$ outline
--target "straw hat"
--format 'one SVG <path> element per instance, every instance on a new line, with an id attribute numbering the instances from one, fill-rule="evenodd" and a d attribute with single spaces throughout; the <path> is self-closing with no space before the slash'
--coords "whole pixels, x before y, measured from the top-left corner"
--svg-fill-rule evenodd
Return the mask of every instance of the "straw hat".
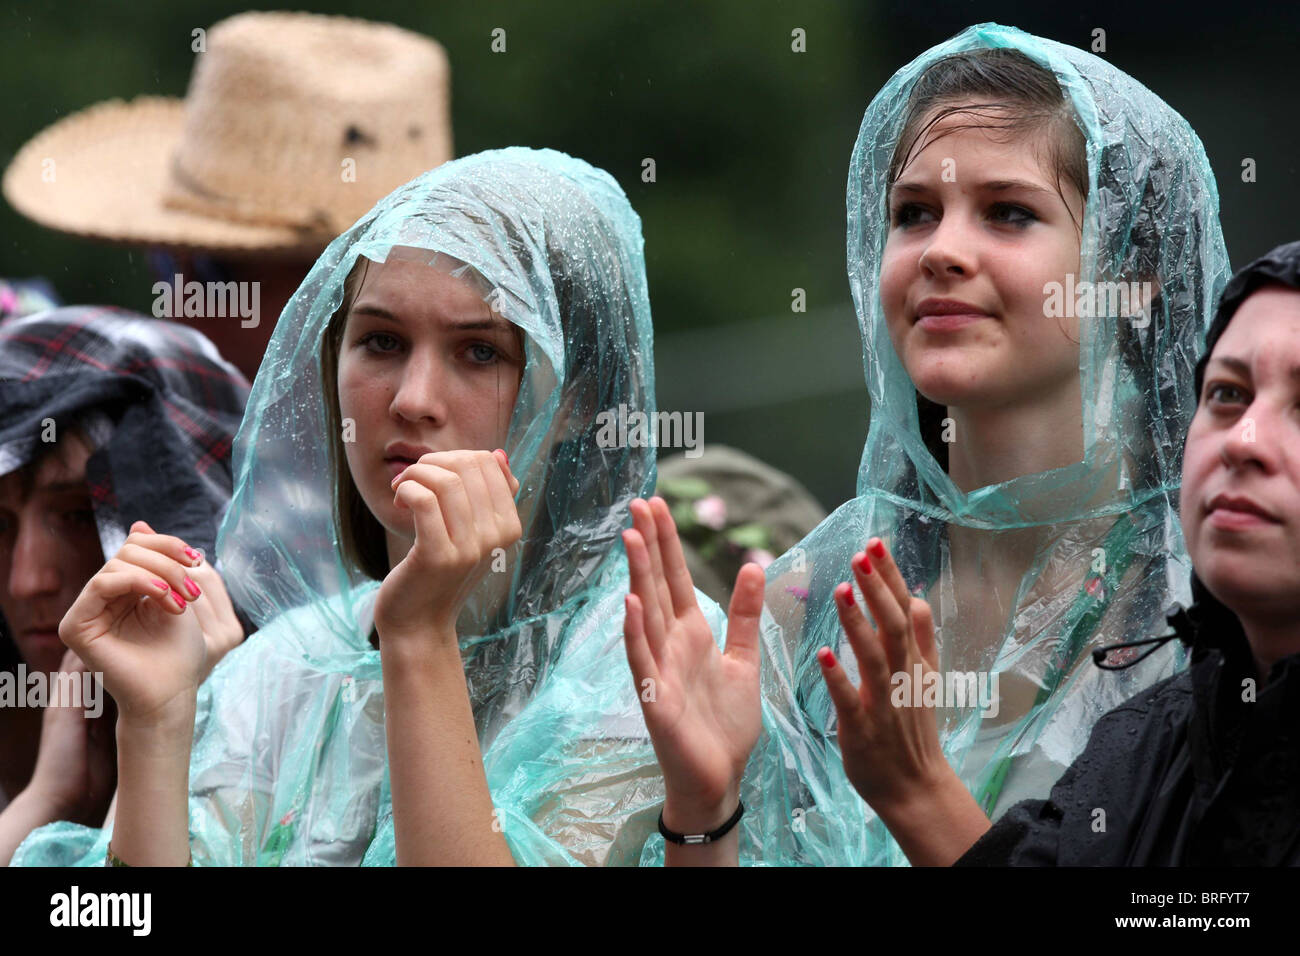
<path id="1" fill-rule="evenodd" d="M 392 25 L 303 13 L 249 12 L 222 21 L 207 31 L 206 52 L 199 52 L 186 99 L 150 97 L 103 102 L 69 116 L 40 133 L 19 151 L 3 176 L 3 194 L 20 213 L 42 225 L 68 233 L 116 242 L 215 250 L 231 255 L 313 256 L 394 188 L 451 158 L 449 65 L 440 44 Z"/>

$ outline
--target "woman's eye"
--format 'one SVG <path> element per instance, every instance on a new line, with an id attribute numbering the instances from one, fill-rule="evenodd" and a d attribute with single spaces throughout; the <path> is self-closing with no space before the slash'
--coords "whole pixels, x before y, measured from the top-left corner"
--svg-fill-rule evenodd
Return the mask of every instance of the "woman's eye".
<path id="1" fill-rule="evenodd" d="M 916 203 L 903 203 L 894 210 L 892 217 L 894 226 L 899 227 L 910 226 L 922 221 L 923 216 L 928 215 L 928 211 L 922 206 Z"/>
<path id="2" fill-rule="evenodd" d="M 1205 389 L 1205 401 L 1210 404 L 1240 404 L 1245 398 L 1244 390 L 1234 385 L 1223 383 L 1212 383 Z"/>
<path id="3" fill-rule="evenodd" d="M 392 334 L 383 332 L 372 332 L 365 335 L 359 340 L 358 344 L 364 346 L 368 351 L 382 354 L 396 351 L 400 346 L 400 340 Z"/>
<path id="4" fill-rule="evenodd" d="M 996 222 L 1017 225 L 1024 225 L 1037 220 L 1037 216 L 1030 210 L 1022 206 L 1009 203 L 998 203 L 993 206 L 990 212 L 990 218 Z"/>
<path id="5" fill-rule="evenodd" d="M 499 358 L 500 354 L 496 348 L 485 343 L 474 343 L 467 348 L 467 353 L 471 359 L 477 364 L 492 364 Z"/>

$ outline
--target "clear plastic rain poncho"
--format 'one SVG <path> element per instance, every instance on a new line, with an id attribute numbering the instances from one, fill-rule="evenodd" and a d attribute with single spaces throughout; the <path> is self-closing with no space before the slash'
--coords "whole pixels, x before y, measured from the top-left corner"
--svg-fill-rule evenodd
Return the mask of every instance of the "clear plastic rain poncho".
<path id="1" fill-rule="evenodd" d="M 875 534 L 887 541 L 907 581 L 933 607 L 942 674 L 974 674 L 966 704 L 939 712 L 945 753 L 987 812 L 995 816 L 1019 798 L 1042 796 L 1081 750 L 1097 717 L 1184 663 L 1172 646 L 1123 673 L 1099 671 L 1089 651 L 1105 643 L 1149 637 L 1165 630 L 1164 612 L 1175 602 L 1187 603 L 1189 567 L 1175 510 L 1183 437 L 1195 405 L 1193 370 L 1213 304 L 1230 270 L 1219 224 L 1216 185 L 1201 143 L 1185 121 L 1149 90 L 1096 56 L 1010 28 L 987 24 L 970 28 L 900 69 L 870 104 L 852 154 L 847 194 L 849 279 L 861 330 L 872 413 L 855 496 L 769 569 L 763 682 L 766 731 L 748 768 L 742 857 L 760 861 L 872 865 L 905 863 L 905 857 L 844 775 L 835 736 L 835 713 L 814 655 L 821 645 L 834 647 L 856 681 L 856 664 L 838 621 L 831 591 L 851 576 L 850 559 Z M 1055 74 L 1085 135 L 1089 182 L 1078 280 L 1151 280 L 1158 290 L 1146 328 L 1117 311 L 1082 321 L 1080 354 L 1085 458 L 1077 464 L 961 493 L 923 442 L 916 391 L 891 345 L 878 294 L 881 262 L 888 226 L 886 183 L 915 82 L 936 59 L 962 50 L 1016 48 Z M 1016 552 L 1031 555 L 1017 589 L 993 595 L 996 617 L 981 621 L 956 598 L 949 544 L 956 529 L 982 569 L 994 567 Z M 985 718 L 979 689 L 993 690 L 996 673 L 998 714 Z"/>
<path id="2" fill-rule="evenodd" d="M 485 300 L 524 333 L 526 362 L 505 448 L 521 486 L 517 496 L 525 534 L 510 563 L 513 579 L 503 605 L 493 609 L 477 589 L 460 620 L 462 654 L 488 780 L 502 833 L 520 864 L 636 863 L 662 803 L 662 784 L 622 645 L 623 597 L 629 590 L 620 536 L 631 498 L 650 494 L 655 479 L 654 447 L 613 446 L 601 436 L 603 410 L 655 413 L 651 322 L 639 219 L 611 176 L 558 152 L 508 149 L 466 157 L 430 171 L 388 196 L 325 251 L 281 316 L 257 379 L 236 447 L 236 492 L 219 544 L 230 592 L 263 628 L 222 662 L 200 692 L 191 774 L 191 842 L 196 865 L 394 864 L 395 849 L 387 766 L 380 656 L 369 641 L 377 584 L 347 565 L 339 548 L 319 356 L 323 333 L 343 298 L 345 279 L 360 256 L 382 263 L 396 247 L 423 251 L 479 283 Z M 15 859 L 26 864 L 101 863 L 108 834 L 60 823 L 37 831 Z"/>

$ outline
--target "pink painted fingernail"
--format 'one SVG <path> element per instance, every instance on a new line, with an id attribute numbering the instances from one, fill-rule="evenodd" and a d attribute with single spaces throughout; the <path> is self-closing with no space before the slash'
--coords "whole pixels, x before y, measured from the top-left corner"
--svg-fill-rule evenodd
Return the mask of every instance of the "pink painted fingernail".
<path id="1" fill-rule="evenodd" d="M 184 599 L 178 592 L 171 589 L 170 594 L 179 608 L 183 609 L 188 605 Z"/>
<path id="2" fill-rule="evenodd" d="M 193 598 L 200 596 L 201 592 L 197 584 L 193 580 L 188 577 L 184 578 L 184 586 L 191 596 Z"/>
<path id="3" fill-rule="evenodd" d="M 872 554 L 878 559 L 884 558 L 886 551 L 883 541 L 877 538 L 872 541 L 869 546 Z"/>
<path id="4" fill-rule="evenodd" d="M 197 563 L 201 561 L 202 555 L 194 549 L 187 546 L 184 550 L 184 553 L 193 561 Z"/>
<path id="5" fill-rule="evenodd" d="M 865 552 L 860 552 L 853 558 L 853 564 L 864 576 L 872 574 L 872 566 Z"/>
<path id="6" fill-rule="evenodd" d="M 855 604 L 851 586 L 846 582 L 837 586 L 836 592 L 839 599 L 846 607 L 851 607 Z"/>
<path id="7" fill-rule="evenodd" d="M 158 579 L 152 579 L 151 582 L 154 586 L 163 590 L 170 591 L 170 586 L 165 581 Z"/>
<path id="8" fill-rule="evenodd" d="M 827 647 L 823 647 L 818 652 L 818 658 L 823 667 L 828 670 L 834 668 L 836 664 L 836 660 L 832 651 Z"/>

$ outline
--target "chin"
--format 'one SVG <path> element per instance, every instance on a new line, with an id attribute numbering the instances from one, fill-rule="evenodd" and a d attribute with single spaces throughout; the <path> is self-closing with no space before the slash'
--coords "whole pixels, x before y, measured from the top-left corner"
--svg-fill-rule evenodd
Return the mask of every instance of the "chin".
<path id="1" fill-rule="evenodd" d="M 1256 550 L 1241 549 L 1235 552 L 1201 548 L 1204 558 L 1194 558 L 1193 563 L 1198 577 L 1213 596 L 1239 616 L 1243 607 L 1257 614 L 1284 610 L 1297 602 L 1293 583 L 1285 574 L 1278 574 L 1278 569 L 1288 567 L 1285 562 L 1271 561 Z"/>

